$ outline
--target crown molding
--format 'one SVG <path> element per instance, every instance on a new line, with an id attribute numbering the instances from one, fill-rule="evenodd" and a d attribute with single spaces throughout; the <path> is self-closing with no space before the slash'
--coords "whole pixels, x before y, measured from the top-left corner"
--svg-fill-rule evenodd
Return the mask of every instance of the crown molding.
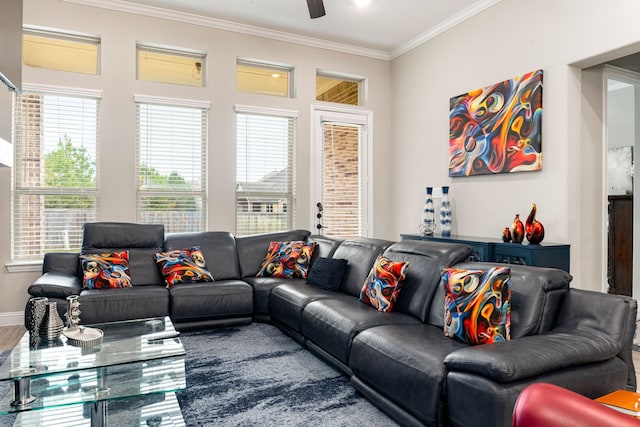
<path id="1" fill-rule="evenodd" d="M 214 18 L 152 6 L 134 4 L 123 0 L 61 0 L 66 2 L 71 3 L 129 13 L 164 19 L 249 35 L 318 48 L 384 60 L 390 60 L 391 58 L 388 52 L 346 44 L 280 31 Z"/>
<path id="2" fill-rule="evenodd" d="M 330 41 L 241 23 L 158 7 L 136 4 L 123 0 L 61 0 L 71 3 L 152 17 L 212 28 L 312 47 L 383 60 L 391 60 L 419 46 L 500 2 L 502 0 L 484 0 L 476 3 L 425 32 L 394 49 L 390 52 Z"/>
<path id="3" fill-rule="evenodd" d="M 484 0 L 476 3 L 425 32 L 398 47 L 390 52 L 390 58 L 394 59 L 434 38 L 461 23 L 482 12 L 487 9 L 500 2 L 502 0 Z"/>

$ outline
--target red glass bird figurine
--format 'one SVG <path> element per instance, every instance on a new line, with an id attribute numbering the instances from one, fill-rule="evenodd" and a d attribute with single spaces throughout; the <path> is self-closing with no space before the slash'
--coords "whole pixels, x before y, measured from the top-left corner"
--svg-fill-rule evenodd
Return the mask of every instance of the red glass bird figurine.
<path id="1" fill-rule="evenodd" d="M 535 202 L 527 218 L 525 228 L 525 233 L 526 237 L 530 244 L 538 244 L 543 240 L 545 233 L 543 225 L 535 219 L 537 208 Z"/>

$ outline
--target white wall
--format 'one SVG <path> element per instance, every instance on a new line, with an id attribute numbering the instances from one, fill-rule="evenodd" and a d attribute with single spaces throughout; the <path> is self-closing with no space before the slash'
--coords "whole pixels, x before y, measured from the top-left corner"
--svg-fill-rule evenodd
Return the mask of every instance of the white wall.
<path id="1" fill-rule="evenodd" d="M 209 121 L 209 229 L 234 231 L 235 222 L 235 118 L 233 106 L 239 104 L 278 108 L 298 111 L 297 134 L 297 185 L 298 203 L 296 227 L 312 229 L 309 194 L 310 122 L 311 105 L 315 99 L 315 69 L 320 69 L 367 77 L 367 98 L 363 107 L 373 111 L 374 152 L 374 224 L 389 224 L 392 211 L 386 199 L 394 175 L 386 165 L 392 149 L 390 142 L 390 62 L 256 37 L 189 24 L 90 7 L 54 0 L 24 0 L 24 23 L 99 35 L 102 39 L 101 76 L 74 74 L 24 67 L 23 82 L 102 90 L 100 185 L 101 189 L 100 221 L 135 221 L 134 145 L 136 124 L 133 94 L 141 94 L 211 101 Z M 208 52 L 207 88 L 200 88 L 135 81 L 135 41 L 150 42 Z M 296 97 L 292 99 L 240 93 L 235 91 L 235 69 L 237 56 L 291 64 L 296 67 Z M 22 311 L 27 298 L 26 287 L 38 276 L 37 272 L 9 273 L 3 268 L 0 273 L 0 313 Z M 0 265 L 10 264 L 10 171 L 0 169 L 0 214 Z M 384 228 L 374 226 L 374 233 L 384 233 Z"/>
<path id="2" fill-rule="evenodd" d="M 419 223 L 425 185 L 449 185 L 454 211 L 453 234 L 499 238 L 502 229 L 511 223 L 515 213 L 526 215 L 534 201 L 538 207 L 538 219 L 545 225 L 547 242 L 571 243 L 571 272 L 574 276 L 573 286 L 601 291 L 604 287 L 602 266 L 606 247 L 602 237 L 603 206 L 602 183 L 602 129 L 602 104 L 583 93 L 583 73 L 573 65 L 584 67 L 616 57 L 607 53 L 640 42 L 640 27 L 636 24 L 640 11 L 640 3 L 634 0 L 617 0 L 605 3 L 574 0 L 545 0 L 534 2 L 519 0 L 503 0 L 491 8 L 393 61 L 392 67 L 394 171 L 393 204 L 404 207 L 397 210 L 389 235 L 416 232 Z M 450 97 L 531 71 L 536 69 L 544 69 L 543 110 L 543 170 L 538 172 L 456 178 L 448 178 L 448 104 Z"/>

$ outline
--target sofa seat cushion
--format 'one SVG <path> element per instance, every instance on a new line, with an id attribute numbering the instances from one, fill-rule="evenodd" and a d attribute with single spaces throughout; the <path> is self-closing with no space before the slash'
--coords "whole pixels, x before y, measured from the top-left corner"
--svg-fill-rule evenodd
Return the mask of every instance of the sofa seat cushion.
<path id="1" fill-rule="evenodd" d="M 191 283 L 169 288 L 171 306 L 170 311 L 172 319 L 179 320 L 223 318 L 229 317 L 251 316 L 253 311 L 253 289 L 249 284 L 241 280 L 222 280 L 209 283 Z"/>
<path id="2" fill-rule="evenodd" d="M 316 300 L 335 297 L 337 293 L 322 288 L 304 283 L 304 281 L 288 281 L 271 290 L 268 303 L 268 311 L 271 318 L 278 323 L 282 324 L 296 332 L 301 334 L 302 313 L 307 304 Z"/>
<path id="3" fill-rule="evenodd" d="M 111 289 L 86 289 L 81 291 L 79 299 L 81 312 L 80 316 L 81 324 L 89 324 L 152 317 L 165 316 L 169 315 L 169 291 L 161 285 L 149 285 L 147 286 L 136 286 L 127 288 Z"/>
<path id="4" fill-rule="evenodd" d="M 345 364 L 348 364 L 352 340 L 359 333 L 364 330 L 375 326 L 395 324 L 420 324 L 418 320 L 411 316 L 396 312 L 381 312 L 349 295 L 336 293 L 333 298 L 318 300 L 308 303 L 302 314 L 302 335 Z"/>
<path id="5" fill-rule="evenodd" d="M 440 400 L 442 388 L 446 380 L 446 372 L 443 360 L 451 352 L 468 345 L 445 337 L 441 329 L 430 325 L 420 324 L 403 325 L 395 324 L 373 327 L 364 331 L 354 337 L 349 360 L 349 366 L 356 377 L 427 425 L 439 425 L 442 416 Z"/>
<path id="6" fill-rule="evenodd" d="M 254 309 L 257 314 L 269 314 L 269 300 L 272 290 L 276 287 L 283 284 L 290 284 L 294 287 L 305 283 L 304 279 L 286 279 L 271 277 L 247 277 L 243 279 L 253 287 L 254 297 Z"/>

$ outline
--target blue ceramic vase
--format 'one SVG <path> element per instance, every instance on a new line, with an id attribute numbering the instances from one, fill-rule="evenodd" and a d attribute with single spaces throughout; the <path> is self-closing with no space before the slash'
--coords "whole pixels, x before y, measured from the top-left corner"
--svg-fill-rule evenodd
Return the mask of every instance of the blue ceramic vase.
<path id="1" fill-rule="evenodd" d="M 449 237 L 451 234 L 451 229 L 452 215 L 451 206 L 448 193 L 450 188 L 447 186 L 442 186 L 442 202 L 440 208 L 440 219 L 441 233 L 443 237 Z"/>

